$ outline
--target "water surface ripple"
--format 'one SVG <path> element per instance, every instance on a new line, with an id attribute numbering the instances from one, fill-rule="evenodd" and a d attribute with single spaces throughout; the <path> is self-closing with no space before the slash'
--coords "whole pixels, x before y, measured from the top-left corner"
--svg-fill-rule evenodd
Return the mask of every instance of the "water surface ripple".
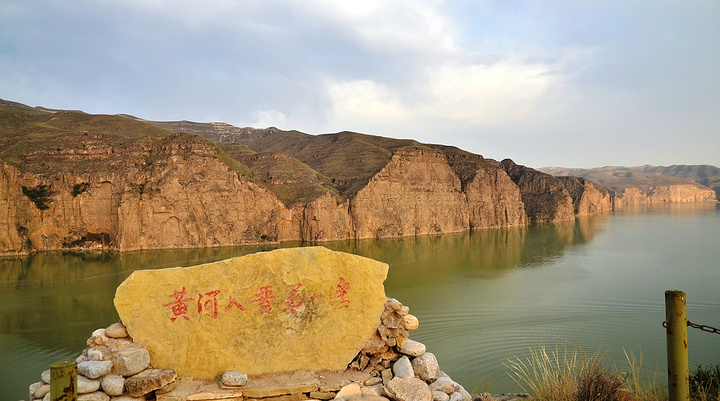
<path id="1" fill-rule="evenodd" d="M 349 252 L 383 261 L 391 265 L 385 291 L 411 308 L 421 325 L 410 337 L 426 344 L 439 360 L 442 368 L 469 390 L 503 392 L 521 390 L 509 376 L 503 361 L 528 358 L 530 349 L 543 346 L 548 350 L 579 345 L 589 354 L 604 352 L 609 362 L 626 369 L 625 352 L 642 355 L 645 367 L 665 371 L 664 292 L 673 288 L 687 291 L 689 321 L 720 327 L 720 246 L 720 212 L 717 204 L 690 204 L 628 210 L 557 224 L 540 224 L 522 228 L 482 230 L 467 233 L 416 238 L 335 242 L 320 244 L 332 249 Z M 80 354 L 91 331 L 119 320 L 112 304 L 115 289 L 133 270 L 193 265 L 278 247 L 276 246 L 116 253 L 45 253 L 25 257 L 0 259 L 0 365 L 13 367 L 0 372 L 0 401 L 27 399 L 27 389 L 52 362 Z M 720 336 L 689 330 L 690 365 L 720 363 Z M 282 247 L 302 245 L 290 243 Z"/>

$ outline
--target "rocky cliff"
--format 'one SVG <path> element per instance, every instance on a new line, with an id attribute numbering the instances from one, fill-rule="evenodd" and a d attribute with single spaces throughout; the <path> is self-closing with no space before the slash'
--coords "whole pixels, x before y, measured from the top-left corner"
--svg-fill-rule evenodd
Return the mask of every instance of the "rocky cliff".
<path id="1" fill-rule="evenodd" d="M 573 201 L 574 209 L 575 214 L 579 216 L 585 216 L 612 210 L 612 198 L 608 190 L 598 184 L 592 182 L 580 177 L 568 176 L 556 177 L 569 193 Z"/>
<path id="2" fill-rule="evenodd" d="M 271 193 L 229 169 L 227 165 L 213 157 L 213 147 L 190 138 L 187 142 L 171 143 L 178 138 L 168 138 L 136 154 L 148 163 L 142 166 L 132 166 L 133 157 L 121 170 L 99 169 L 92 172 L 43 174 L 21 173 L 14 167 L 3 163 L 0 179 L 0 214 L 0 249 L 5 253 L 12 253 L 80 247 L 128 250 L 159 248 L 200 247 L 256 243 L 266 240 L 299 239 L 292 226 L 292 213 Z"/>
<path id="3" fill-rule="evenodd" d="M 652 187 L 647 188 L 631 187 L 617 189 L 614 196 L 614 205 L 620 207 L 634 205 L 649 205 L 663 203 L 713 202 L 711 201 L 717 201 L 715 191 L 695 184 L 688 184 L 684 185 L 675 185 Z"/>
<path id="4" fill-rule="evenodd" d="M 717 167 L 704 165 L 696 166 L 675 165 L 667 167 L 651 166 L 627 167 L 605 167 L 590 169 L 570 169 L 555 167 L 539 169 L 545 172 L 558 176 L 571 175 L 580 177 L 597 182 L 609 190 L 614 206 L 643 205 L 662 203 L 705 202 L 717 200 L 717 194 L 720 190 L 720 171 Z"/>
<path id="5" fill-rule="evenodd" d="M 103 248 L 123 251 L 144 249 L 222 246 L 282 241 L 316 241 L 424 235 L 493 227 L 523 226 L 529 221 L 572 220 L 574 216 L 602 209 L 602 197 L 590 182 L 578 181 L 578 190 L 568 191 L 558 179 L 506 160 L 501 163 L 455 148 L 346 132 L 314 136 L 293 131 L 241 129 L 224 124 L 164 123 L 176 133 L 130 116 L 108 116 L 33 108 L 0 101 L 0 254 L 18 254 L 42 250 Z M 194 134 L 204 133 L 227 141 L 217 143 Z"/>
<path id="6" fill-rule="evenodd" d="M 525 207 L 526 213 L 530 221 L 560 221 L 573 219 L 575 215 L 575 209 L 572 197 L 562 182 L 555 177 L 524 166 L 518 165 L 508 158 L 500 163 L 509 176 L 519 187 Z"/>

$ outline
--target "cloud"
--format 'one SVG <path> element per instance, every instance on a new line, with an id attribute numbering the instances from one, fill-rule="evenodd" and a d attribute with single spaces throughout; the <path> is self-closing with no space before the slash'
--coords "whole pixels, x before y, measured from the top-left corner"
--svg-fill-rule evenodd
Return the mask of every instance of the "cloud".
<path id="1" fill-rule="evenodd" d="M 0 58 L 0 96 L 34 105 L 78 109 L 96 113 L 126 113 L 149 119 L 170 120 L 224 121 L 237 125 L 270 125 L 313 133 L 347 130 L 453 144 L 479 153 L 529 160 L 536 164 L 561 164 L 558 159 L 592 164 L 587 155 L 577 157 L 591 147 L 598 165 L 610 154 L 621 154 L 611 144 L 623 142 L 645 146 L 643 153 L 669 159 L 672 152 L 651 144 L 673 143 L 679 134 L 709 144 L 720 129 L 720 81 L 717 73 L 720 69 L 720 2 L 680 3 L 668 0 L 646 3 L 574 1 L 509 3 L 504 1 L 378 0 L 359 1 L 213 0 L 200 3 L 194 0 L 7 0 L 0 4 Z M 720 151 L 716 145 L 701 147 L 687 145 L 706 160 Z"/>

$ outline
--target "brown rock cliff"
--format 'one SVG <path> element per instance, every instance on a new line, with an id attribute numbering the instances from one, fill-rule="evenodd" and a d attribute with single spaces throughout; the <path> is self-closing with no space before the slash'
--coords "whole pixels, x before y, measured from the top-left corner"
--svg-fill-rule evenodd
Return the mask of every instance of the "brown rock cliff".
<path id="1" fill-rule="evenodd" d="M 174 133 L 131 116 L 105 116 L 0 104 L 0 160 L 0 254 L 18 254 L 36 251 L 81 248 L 127 250 L 241 245 L 283 241 L 317 241 L 425 235 L 492 227 L 523 226 L 529 221 L 573 220 L 577 213 L 591 213 L 604 207 L 602 192 L 588 181 L 573 182 L 578 191 L 569 193 L 558 179 L 506 160 L 501 163 L 456 148 L 347 132 L 314 136 L 294 131 L 242 129 L 226 125 L 181 122 L 163 124 L 182 133 Z M 228 142 L 215 143 L 194 134 L 203 134 Z"/>
<path id="2" fill-rule="evenodd" d="M 557 178 L 530 168 L 515 164 L 511 159 L 505 159 L 500 164 L 512 180 L 519 186 L 526 213 L 530 221 L 544 222 L 570 220 L 575 217 L 575 209 L 571 195 Z"/>
<path id="3" fill-rule="evenodd" d="M 564 176 L 558 178 L 570 195 L 573 201 L 575 215 L 582 216 L 592 215 L 600 212 L 612 210 L 612 199 L 610 194 L 606 189 L 599 185 L 580 177 Z"/>
<path id="4" fill-rule="evenodd" d="M 682 203 L 693 202 L 712 202 L 717 200 L 715 191 L 699 185 L 689 184 L 682 185 L 655 186 L 646 188 L 638 187 L 617 188 L 614 197 L 614 205 L 618 207 L 634 205 L 648 205 L 662 203 L 678 202 Z"/>

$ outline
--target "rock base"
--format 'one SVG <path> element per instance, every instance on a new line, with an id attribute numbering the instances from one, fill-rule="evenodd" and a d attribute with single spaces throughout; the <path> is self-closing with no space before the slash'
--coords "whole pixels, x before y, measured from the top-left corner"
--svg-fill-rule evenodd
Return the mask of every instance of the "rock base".
<path id="1" fill-rule="evenodd" d="M 121 323 L 116 323 L 105 329 L 96 330 L 88 341 L 88 346 L 78 358 L 78 401 L 195 401 L 228 400 L 298 401 L 302 400 L 375 401 L 491 401 L 493 397 L 485 394 L 473 396 L 441 370 L 434 355 L 428 352 L 423 344 L 409 339 L 409 332 L 418 327 L 418 319 L 409 314 L 409 308 L 392 298 L 388 298 L 377 329 L 345 371 L 300 371 L 259 375 L 249 375 L 234 371 L 219 372 L 215 380 L 200 380 L 189 377 L 178 377 L 173 369 L 153 369 L 147 350 L 139 343 L 133 341 Z M 30 401 L 49 401 L 49 388 L 50 374 L 48 370 L 41 375 L 42 381 L 31 385 L 29 396 Z M 497 398 L 506 401 L 516 398 Z"/>

